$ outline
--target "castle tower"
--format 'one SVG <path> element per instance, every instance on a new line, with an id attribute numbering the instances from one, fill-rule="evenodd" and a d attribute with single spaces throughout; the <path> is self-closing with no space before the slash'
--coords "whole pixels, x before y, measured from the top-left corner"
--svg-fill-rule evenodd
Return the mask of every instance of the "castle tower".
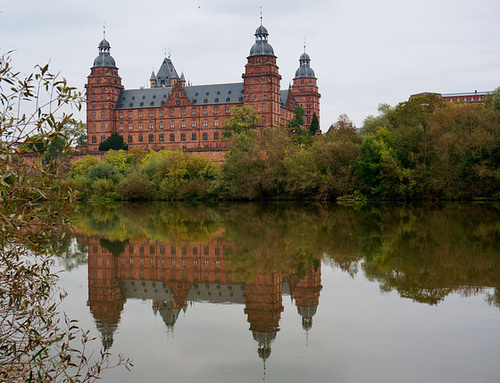
<path id="1" fill-rule="evenodd" d="M 115 64 L 115 61 L 110 54 L 110 44 L 104 37 L 98 46 L 99 54 L 96 58 L 91 69 L 91 73 L 88 77 L 87 84 L 85 85 L 87 98 L 87 126 L 88 150 L 98 150 L 99 143 L 103 141 L 115 131 L 115 119 L 114 110 L 121 91 L 124 88 L 121 83 L 121 79 L 118 74 L 118 69 Z"/>
<path id="2" fill-rule="evenodd" d="M 312 327 L 313 317 L 316 313 L 319 301 L 320 292 L 322 288 L 321 281 L 321 263 L 310 262 L 306 267 L 306 276 L 298 281 L 295 276 L 292 279 L 292 283 L 290 287 L 293 293 L 293 297 L 299 314 L 302 318 L 302 325 L 304 330 L 308 331 Z"/>
<path id="3" fill-rule="evenodd" d="M 282 275 L 275 273 L 265 273 L 256 275 L 254 282 L 246 284 L 246 304 L 245 311 L 254 340 L 258 343 L 258 355 L 263 361 L 265 374 L 265 362 L 269 357 L 271 353 L 271 344 L 274 340 L 279 330 L 279 324 L 281 313 L 284 309 L 282 303 Z"/>
<path id="4" fill-rule="evenodd" d="M 304 118 L 305 128 L 309 128 L 314 114 L 319 118 L 319 100 L 321 96 L 318 91 L 317 79 L 313 70 L 310 66 L 310 56 L 305 51 L 305 46 L 304 49 L 304 53 L 300 56 L 299 63 L 299 67 L 296 71 L 292 87 L 292 93 L 297 103 L 304 108 L 305 112 Z"/>
<path id="5" fill-rule="evenodd" d="M 170 57 L 166 57 L 163 61 L 155 77 L 153 72 L 151 76 L 150 81 L 151 88 L 156 87 L 172 87 L 176 84 L 180 82 L 178 74 L 176 70 Z"/>
<path id="6" fill-rule="evenodd" d="M 244 81 L 244 105 L 249 105 L 253 108 L 254 112 L 261 115 L 260 128 L 267 126 L 277 126 L 280 122 L 280 83 L 281 77 L 277 63 L 277 58 L 272 47 L 268 42 L 268 31 L 261 23 L 255 33 L 255 43 L 252 47 L 245 66 L 245 72 L 242 76 Z"/>
<path id="7" fill-rule="evenodd" d="M 110 348 L 113 343 L 113 335 L 118 326 L 125 301 L 122 296 L 117 281 L 118 257 L 114 256 L 110 251 L 105 248 L 97 237 L 92 237 L 89 242 L 88 263 L 88 299 L 87 303 L 101 335 L 103 346 Z"/>

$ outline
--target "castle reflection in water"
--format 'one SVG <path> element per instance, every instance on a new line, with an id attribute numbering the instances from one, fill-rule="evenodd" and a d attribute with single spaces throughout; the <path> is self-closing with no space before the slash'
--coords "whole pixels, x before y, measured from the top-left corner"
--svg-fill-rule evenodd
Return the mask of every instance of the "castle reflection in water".
<path id="1" fill-rule="evenodd" d="M 257 274 L 251 282 L 238 281 L 224 258 L 224 247 L 228 245 L 225 241 L 215 240 L 202 243 L 188 243 L 177 246 L 168 242 L 146 240 L 140 241 L 129 240 L 110 250 L 110 246 L 105 246 L 99 237 L 78 235 L 78 243 L 88 245 L 88 305 L 102 336 L 103 344 L 109 347 L 113 344 L 113 335 L 118 325 L 125 301 L 130 298 L 134 299 L 152 300 L 153 312 L 161 316 L 166 326 L 172 331 L 181 310 L 186 311 L 190 302 L 226 303 L 245 304 L 245 313 L 254 339 L 258 344 L 258 355 L 265 361 L 271 353 L 271 343 L 276 337 L 283 308 L 282 300 L 284 295 L 289 295 L 295 303 L 304 329 L 309 331 L 318 306 L 321 287 L 321 262 L 308 262 L 298 278 L 298 270 L 290 270 L 286 273 L 264 272 Z"/>

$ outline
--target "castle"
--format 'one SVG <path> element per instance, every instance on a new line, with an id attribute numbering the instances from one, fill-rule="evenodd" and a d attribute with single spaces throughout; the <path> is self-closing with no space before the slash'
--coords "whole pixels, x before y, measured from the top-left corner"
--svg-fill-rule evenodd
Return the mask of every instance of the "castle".
<path id="1" fill-rule="evenodd" d="M 294 107 L 301 106 L 305 109 L 305 127 L 310 126 L 314 113 L 319 119 L 319 104 L 320 96 L 314 71 L 310 65 L 310 58 L 305 49 L 299 60 L 300 64 L 288 89 L 281 91 L 281 77 L 273 47 L 268 42 L 268 32 L 261 22 L 255 33 L 255 44 L 251 47 L 242 77 L 244 82 L 203 85 L 187 85 L 184 74 L 178 75 L 170 57 L 164 59 L 157 73 L 151 73 L 150 88 L 125 90 L 122 84 L 115 61 L 110 54 L 110 44 L 104 37 L 98 46 L 99 54 L 94 62 L 85 87 L 87 96 L 87 132 L 88 142 L 87 151 L 98 151 L 99 144 L 115 132 L 121 135 L 130 148 L 139 147 L 149 150 L 176 149 L 189 150 L 224 150 L 227 144 L 221 140 L 223 128 L 234 107 L 250 106 L 260 117 L 257 128 L 280 126 L 293 118 Z"/>

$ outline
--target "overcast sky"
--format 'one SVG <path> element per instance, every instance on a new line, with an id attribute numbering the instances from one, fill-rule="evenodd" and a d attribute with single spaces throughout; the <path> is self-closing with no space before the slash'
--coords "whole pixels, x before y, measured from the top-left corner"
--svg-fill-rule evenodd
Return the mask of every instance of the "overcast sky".
<path id="1" fill-rule="evenodd" d="M 0 53 L 12 50 L 12 63 L 16 70 L 29 74 L 36 64 L 50 63 L 52 72 L 59 72 L 82 91 L 103 35 L 103 25 L 124 86 L 129 89 L 147 86 L 152 70 L 157 71 L 165 55 L 169 52 L 178 72 L 184 72 L 186 79 L 194 85 L 240 82 L 249 51 L 254 42 L 254 33 L 260 22 L 260 7 L 263 14 L 263 23 L 269 32 L 269 41 L 275 52 L 282 77 L 282 89 L 286 89 L 293 78 L 305 41 L 321 94 L 321 127 L 324 132 L 344 112 L 360 127 L 368 114 L 376 115 L 379 102 L 394 105 L 407 99 L 410 94 L 426 91 L 445 93 L 492 90 L 500 85 L 500 0 L 494 0 L 243 0 L 111 1 L 81 0 L 4 1 L 0 3 Z"/>

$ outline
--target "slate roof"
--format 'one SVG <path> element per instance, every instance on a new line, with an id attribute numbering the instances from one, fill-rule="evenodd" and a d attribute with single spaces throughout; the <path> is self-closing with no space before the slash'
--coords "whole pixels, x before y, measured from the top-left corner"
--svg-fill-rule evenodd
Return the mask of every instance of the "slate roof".
<path id="1" fill-rule="evenodd" d="M 228 104 L 238 104 L 243 102 L 243 83 L 231 83 L 227 84 L 215 84 L 209 85 L 187 86 L 183 88 L 189 100 L 195 104 L 207 105 Z M 161 88 L 154 88 L 127 90 L 121 90 L 115 109 L 129 109 L 142 108 L 161 107 L 162 103 L 167 100 L 172 90 L 172 87 L 165 87 Z"/>
<path id="2" fill-rule="evenodd" d="M 243 103 L 243 83 L 230 83 L 226 84 L 216 84 L 208 85 L 186 86 L 183 88 L 189 100 L 196 105 L 240 104 Z M 160 107 L 168 98 L 172 91 L 172 87 L 164 87 L 160 88 L 149 88 L 143 89 L 121 90 L 115 109 L 130 109 Z M 285 107 L 288 99 L 289 91 L 283 89 L 280 93 L 281 97 L 281 106 Z"/>

